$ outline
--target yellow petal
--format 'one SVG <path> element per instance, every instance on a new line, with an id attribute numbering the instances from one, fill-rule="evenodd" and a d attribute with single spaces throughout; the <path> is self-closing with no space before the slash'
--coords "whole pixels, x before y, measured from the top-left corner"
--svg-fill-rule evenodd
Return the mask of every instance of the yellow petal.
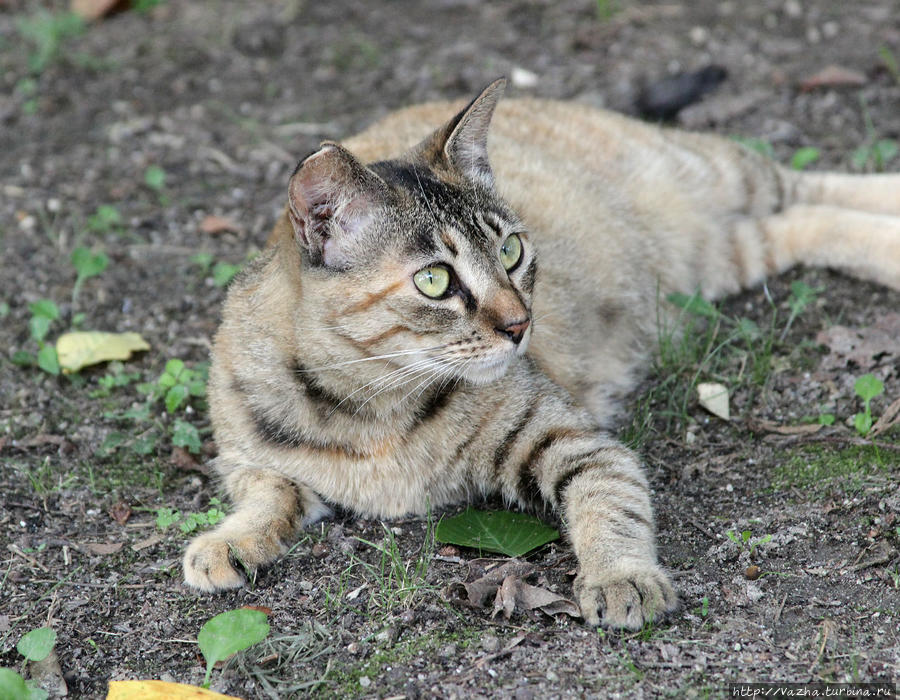
<path id="1" fill-rule="evenodd" d="M 130 358 L 133 351 L 149 350 L 150 346 L 146 342 L 139 334 L 131 332 L 123 333 L 113 333 L 94 331 L 64 333 L 57 341 L 56 346 L 60 366 L 67 372 L 76 372 L 86 366 L 112 360 L 124 360 Z"/>
<path id="2" fill-rule="evenodd" d="M 699 398 L 699 403 L 711 413 L 725 420 L 730 420 L 729 401 L 729 396 L 727 387 L 719 383 L 701 383 L 697 385 L 697 390 Z"/>
<path id="3" fill-rule="evenodd" d="M 193 686 L 154 680 L 134 680 L 132 681 L 110 681 L 108 694 L 106 700 L 232 700 L 239 700 L 241 699 Z"/>

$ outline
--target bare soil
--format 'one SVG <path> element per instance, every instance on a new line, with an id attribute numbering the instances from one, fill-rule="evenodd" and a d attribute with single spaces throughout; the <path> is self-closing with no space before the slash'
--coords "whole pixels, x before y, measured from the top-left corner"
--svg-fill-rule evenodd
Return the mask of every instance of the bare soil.
<path id="1" fill-rule="evenodd" d="M 513 77 L 510 93 L 572 99 L 631 113 L 643 86 L 671 74 L 715 63 L 729 70 L 724 85 L 679 117 L 688 126 L 767 140 L 782 161 L 807 144 L 822 150 L 814 167 L 850 170 L 853 150 L 875 138 L 900 139 L 900 84 L 879 56 L 881 46 L 900 56 L 900 13 L 894 0 L 809 0 L 614 2 L 611 18 L 597 18 L 605 4 L 564 0 L 332 2 L 167 2 L 146 13 L 127 11 L 102 20 L 61 45 L 54 61 L 29 74 L 31 47 L 18 30 L 20 19 L 50 4 L 17 0 L 0 4 L 0 303 L 9 307 L 0 320 L 0 666 L 21 667 L 15 644 L 24 632 L 49 622 L 58 632 L 57 654 L 71 697 L 103 697 L 109 679 L 156 678 L 199 684 L 205 669 L 195 641 L 201 624 L 218 612 L 247 604 L 271 608 L 272 637 L 214 673 L 213 689 L 243 697 L 453 697 L 722 696 L 730 681 L 896 681 L 900 675 L 900 438 L 896 429 L 868 442 L 845 423 L 862 407 L 853 394 L 853 377 L 870 370 L 885 380 L 886 392 L 872 404 L 877 416 L 900 394 L 899 354 L 884 353 L 866 366 L 825 367 L 815 334 L 836 324 L 862 329 L 900 306 L 900 294 L 827 271 L 798 270 L 727 302 L 724 312 L 769 324 L 776 307 L 782 328 L 792 279 L 825 289 L 776 346 L 766 382 L 734 394 L 731 423 L 712 418 L 691 399 L 685 420 L 669 420 L 656 396 L 642 449 L 655 491 L 661 558 L 673 572 L 684 606 L 674 617 L 638 634 L 597 632 L 568 617 L 516 612 L 510 620 L 443 602 L 441 591 L 465 575 L 472 551 L 429 558 L 427 575 L 403 603 L 381 575 L 381 557 L 370 544 L 386 537 L 382 524 L 341 513 L 310 532 L 286 558 L 245 589 L 217 596 L 199 596 L 181 583 L 180 556 L 188 537 L 174 526 L 161 533 L 154 521 L 159 507 L 205 513 L 217 488 L 199 464 L 173 463 L 168 418 L 158 402 L 148 423 L 114 417 L 144 400 L 133 383 L 93 398 L 105 366 L 58 378 L 11 363 L 14 351 L 36 349 L 28 337 L 29 302 L 52 298 L 63 311 L 51 339 L 84 313 L 83 328 L 140 332 L 153 348 L 126 363 L 125 370 L 153 382 L 169 358 L 204 362 L 224 293 L 190 256 L 207 251 L 214 261 L 239 263 L 261 246 L 282 204 L 288 177 L 297 160 L 326 138 L 341 138 L 405 103 L 472 95 L 500 73 Z M 529 556 L 539 570 L 533 581 L 569 595 L 574 559 L 562 541 Z M 71 250 L 78 245 L 103 247 L 111 263 L 72 300 Z M 831 63 L 860 72 L 863 84 L 798 90 L 798 84 Z M 414 563 L 427 535 L 426 522 L 388 522 L 405 561 Z M 757 421 L 793 426 L 824 412 L 836 415 L 836 425 L 812 436 L 778 434 Z M 116 432 L 159 436 L 146 454 L 100 448 Z M 123 221 L 106 232 L 88 224 L 99 205 L 115 206 Z M 239 230 L 205 234 L 199 225 L 210 213 L 231 219 Z M 772 538 L 749 551 L 725 535 L 745 531 Z M 160 194 L 143 183 L 148 165 L 163 167 L 167 178 Z M 637 397 L 666 381 L 663 369 L 649 378 Z M 200 405 L 187 419 L 204 431 L 209 426 Z M 623 429 L 643 410 L 636 401 L 622 417 Z M 110 514 L 116 505 L 132 509 L 123 525 Z M 759 579 L 745 576 L 751 563 L 760 568 Z"/>

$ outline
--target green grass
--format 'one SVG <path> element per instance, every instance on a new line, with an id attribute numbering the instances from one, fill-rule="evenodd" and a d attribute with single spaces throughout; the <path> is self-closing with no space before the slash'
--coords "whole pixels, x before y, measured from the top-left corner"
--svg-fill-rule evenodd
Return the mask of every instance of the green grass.
<path id="1" fill-rule="evenodd" d="M 788 453 L 772 471 L 772 487 L 777 490 L 791 489 L 810 490 L 818 494 L 837 486 L 844 492 L 855 492 L 872 483 L 886 484 L 891 468 L 891 461 L 895 456 L 887 454 L 876 446 L 854 446 L 841 449 L 833 449 L 826 447 L 813 446 Z"/>
<path id="2" fill-rule="evenodd" d="M 40 74 L 59 58 L 66 41 L 83 33 L 85 26 L 81 17 L 71 12 L 54 13 L 41 9 L 31 15 L 19 19 L 16 26 L 19 33 L 32 48 L 27 56 L 28 68 L 34 74 Z"/>

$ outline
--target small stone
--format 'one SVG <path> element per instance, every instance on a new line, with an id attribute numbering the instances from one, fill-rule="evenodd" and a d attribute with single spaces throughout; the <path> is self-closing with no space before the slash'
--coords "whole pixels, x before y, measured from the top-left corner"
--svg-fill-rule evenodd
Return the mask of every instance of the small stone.
<path id="1" fill-rule="evenodd" d="M 355 642 L 351 642 L 346 648 L 346 649 L 349 653 L 354 654 L 354 655 L 358 653 L 360 649 L 359 645 Z"/>
<path id="2" fill-rule="evenodd" d="M 317 542 L 312 546 L 311 553 L 313 557 L 321 559 L 326 556 L 328 552 L 328 548 L 325 544 L 321 542 Z"/>
<path id="3" fill-rule="evenodd" d="M 799 0 L 786 0 L 784 7 L 785 14 L 789 17 L 796 19 L 802 17 L 803 13 L 803 9 Z"/>
<path id="4" fill-rule="evenodd" d="M 482 637 L 481 645 L 484 650 L 489 653 L 493 653 L 499 650 L 500 646 L 500 640 L 495 636 L 491 634 L 487 634 Z"/>
<path id="5" fill-rule="evenodd" d="M 548 670 L 545 675 L 546 679 L 551 682 L 557 682 L 560 680 L 558 675 L 552 670 Z"/>
<path id="6" fill-rule="evenodd" d="M 747 579 L 752 581 L 758 579 L 761 573 L 760 567 L 754 564 L 747 567 L 745 571 L 745 576 Z"/>
<path id="7" fill-rule="evenodd" d="M 362 688 L 366 688 L 370 687 L 372 682 L 370 678 L 367 676 L 361 676 L 359 680 L 359 683 Z"/>
<path id="8" fill-rule="evenodd" d="M 689 35 L 692 42 L 697 46 L 703 46 L 707 41 L 709 37 L 709 32 L 705 27 L 699 26 L 695 26 L 690 31 Z"/>
<path id="9" fill-rule="evenodd" d="M 526 89 L 535 87 L 539 81 L 539 77 L 536 73 L 520 67 L 514 67 L 512 70 L 510 75 L 513 86 L 520 88 Z"/>

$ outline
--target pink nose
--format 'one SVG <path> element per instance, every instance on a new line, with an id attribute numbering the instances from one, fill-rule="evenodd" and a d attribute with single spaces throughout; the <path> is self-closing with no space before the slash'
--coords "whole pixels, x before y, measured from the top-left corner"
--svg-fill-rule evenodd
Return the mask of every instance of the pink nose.
<path id="1" fill-rule="evenodd" d="M 525 320 L 515 322 L 504 327 L 498 327 L 494 330 L 499 334 L 508 338 L 517 346 L 520 342 L 524 334 L 530 323 L 530 320 L 526 318 Z"/>

